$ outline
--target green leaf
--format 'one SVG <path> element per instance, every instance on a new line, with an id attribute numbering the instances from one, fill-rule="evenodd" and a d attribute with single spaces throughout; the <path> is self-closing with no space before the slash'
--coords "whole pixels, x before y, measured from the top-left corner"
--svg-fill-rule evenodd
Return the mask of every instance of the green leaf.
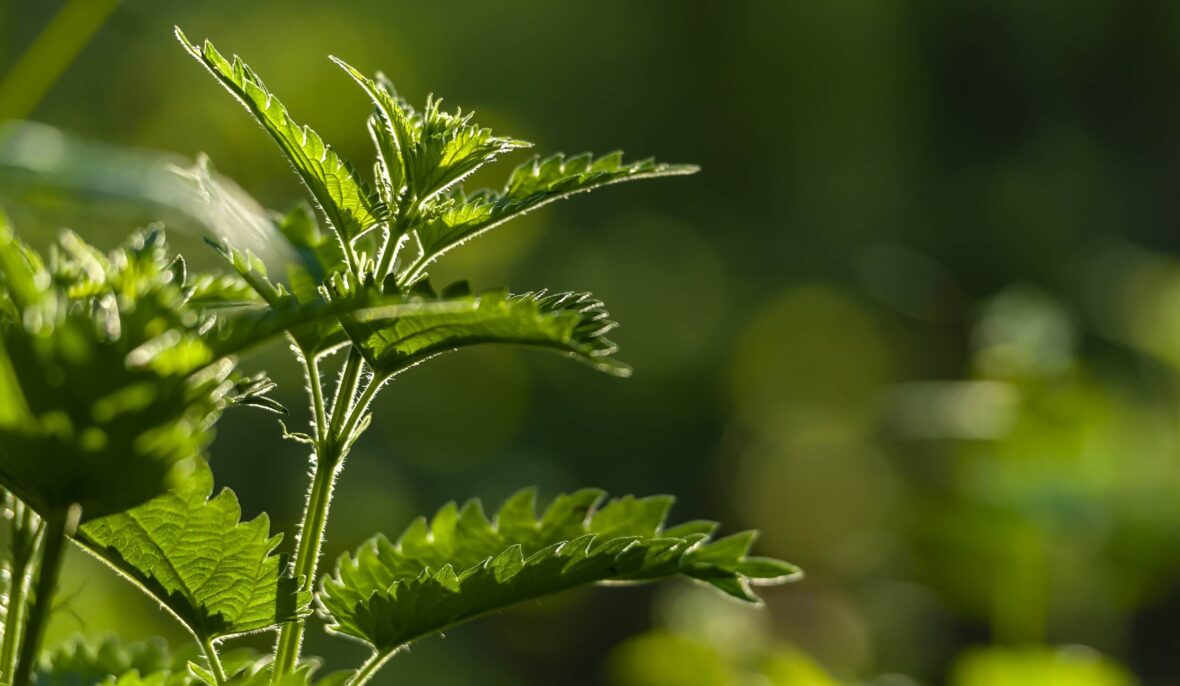
<path id="1" fill-rule="evenodd" d="M 134 686 L 150 684 L 160 686 L 187 686 L 193 682 L 187 675 L 183 666 L 187 657 L 173 656 L 164 640 L 156 639 L 142 642 L 124 643 L 113 637 L 106 637 L 95 640 L 76 636 L 43 655 L 37 669 L 37 686 L 91 686 L 95 684 L 106 686 Z"/>
<path id="2" fill-rule="evenodd" d="M 387 86 L 376 82 L 338 58 L 333 58 L 369 95 L 377 107 L 379 115 L 374 134 L 385 176 L 384 181 L 395 197 L 404 184 L 411 198 L 418 203 L 425 202 L 454 185 L 501 154 L 530 146 L 528 142 L 495 136 L 490 129 L 472 124 L 472 113 L 448 113 L 441 109 L 441 100 L 429 97 L 421 114 L 416 113 Z"/>
<path id="3" fill-rule="evenodd" d="M 426 299 L 439 310 L 412 312 L 384 321 L 360 325 L 345 318 L 345 327 L 373 368 L 380 374 L 393 374 L 440 353 L 483 343 L 511 343 L 549 348 L 569 355 L 599 370 L 618 376 L 628 376 L 631 369 L 611 357 L 618 347 L 605 336 L 615 325 L 601 302 L 586 293 L 530 293 L 511 295 L 504 291 L 490 291 L 478 295 L 462 294 Z M 451 293 L 465 291 L 465 284 L 460 284 Z"/>
<path id="4" fill-rule="evenodd" d="M 278 229 L 296 251 L 300 261 L 288 268 L 288 277 L 295 295 L 302 301 L 307 301 L 315 298 L 318 287 L 331 276 L 347 270 L 346 260 L 338 242 L 321 231 L 311 208 L 304 203 L 298 203 L 278 219 Z"/>
<path id="5" fill-rule="evenodd" d="M 105 256 L 73 234 L 65 232 L 44 261 L 0 226 L 0 291 L 6 292 L 19 316 L 0 324 L 0 483 L 41 514 L 81 504 L 84 519 L 133 507 L 163 492 L 174 480 L 176 466 L 199 458 L 212 438 L 212 425 L 226 404 L 226 394 L 232 387 L 232 363 L 211 364 L 200 375 L 190 376 L 167 366 L 139 369 L 127 363 L 128 354 L 150 340 L 163 336 L 200 335 L 201 318 L 187 307 L 181 267 L 169 256 L 162 232 L 154 229 L 133 236 L 124 246 Z"/>
<path id="6" fill-rule="evenodd" d="M 241 511 L 234 493 L 227 489 L 212 497 L 213 476 L 203 461 L 179 488 L 130 510 L 82 524 L 75 540 L 155 598 L 184 624 L 198 639 L 205 640 L 265 630 L 303 615 L 310 598 L 297 590 L 297 581 L 286 574 L 282 558 L 274 553 L 282 535 L 270 536 L 266 514 L 248 522 L 240 522 Z"/>
<path id="7" fill-rule="evenodd" d="M 516 168 L 501 192 L 486 190 L 466 195 L 459 189 L 438 206 L 414 231 L 421 246 L 421 255 L 410 268 L 410 280 L 428 264 L 453 248 L 514 218 L 553 201 L 612 184 L 641 179 L 691 174 L 699 170 L 696 166 L 659 163 L 649 159 L 636 162 L 623 162 L 622 153 L 616 152 L 595 159 L 589 153 L 568 157 L 559 154 L 543 159 L 538 157 Z"/>
<path id="8" fill-rule="evenodd" d="M 226 686 L 309 686 L 312 682 L 312 677 L 321 664 L 315 659 L 302 659 L 296 668 L 276 681 L 273 679 L 272 660 L 271 656 L 259 658 L 251 653 L 239 657 L 221 658 L 227 677 Z M 193 662 L 188 663 L 188 672 L 194 676 L 193 683 L 208 686 L 217 686 L 217 680 L 213 673 L 201 665 Z"/>
<path id="9" fill-rule="evenodd" d="M 199 657 L 194 649 L 186 649 L 175 653 L 160 639 L 125 644 L 112 636 L 95 640 L 76 636 L 54 649 L 44 654 L 38 667 L 37 682 L 39 686 L 199 686 L 215 684 L 216 680 L 206 666 L 204 657 Z M 251 647 L 220 652 L 220 660 L 232 686 L 263 686 L 270 681 L 270 657 L 261 657 Z M 305 686 L 318 663 L 314 661 L 305 661 L 291 678 L 280 682 L 281 686 Z"/>
<path id="10" fill-rule="evenodd" d="M 797 578 L 798 569 L 775 560 L 776 577 L 767 576 L 767 564 L 751 565 L 746 553 L 755 536 L 749 532 L 710 543 L 712 524 L 692 523 L 683 537 L 670 535 L 677 529 L 664 529 L 663 522 L 674 499 L 664 496 L 639 499 L 629 496 L 613 500 L 599 510 L 604 493 L 588 489 L 558 497 L 538 519 L 535 513 L 535 494 L 531 489 L 516 494 L 501 507 L 494 522 L 489 522 L 476 499 L 459 508 L 452 503 L 440 510 L 433 520 L 415 519 L 395 545 L 380 534 L 338 561 L 334 574 L 323 581 L 319 603 L 332 622 L 329 631 L 364 641 L 381 653 L 390 652 L 414 640 L 468 620 L 517 603 L 587 584 L 646 581 L 679 575 L 705 582 L 742 600 L 755 601 L 750 584 L 778 584 Z M 742 570 L 758 571 L 760 576 L 748 577 Z"/>
<path id="11" fill-rule="evenodd" d="M 244 279 L 237 275 L 204 273 L 195 276 L 187 286 L 188 296 L 187 301 L 189 305 L 199 309 L 215 312 L 230 309 L 257 306 L 264 302 L 254 288 Z"/>
<path id="12" fill-rule="evenodd" d="M 291 118 L 286 109 L 267 89 L 255 73 L 237 55 L 230 62 L 207 40 L 201 48 L 190 43 L 178 27 L 175 35 L 192 56 L 204 65 L 246 108 L 272 137 L 291 163 L 343 243 L 349 243 L 383 220 L 384 208 L 373 200 L 370 192 L 354 169 L 344 161 L 309 127 L 299 125 Z"/>

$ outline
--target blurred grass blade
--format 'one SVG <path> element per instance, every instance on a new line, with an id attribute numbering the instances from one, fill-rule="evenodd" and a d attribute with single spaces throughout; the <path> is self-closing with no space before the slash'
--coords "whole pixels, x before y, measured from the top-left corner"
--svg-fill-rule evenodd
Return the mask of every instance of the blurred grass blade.
<path id="1" fill-rule="evenodd" d="M 16 63 L 0 83 L 0 120 L 25 118 L 30 114 L 94 35 L 118 7 L 120 0 L 69 0 Z"/>

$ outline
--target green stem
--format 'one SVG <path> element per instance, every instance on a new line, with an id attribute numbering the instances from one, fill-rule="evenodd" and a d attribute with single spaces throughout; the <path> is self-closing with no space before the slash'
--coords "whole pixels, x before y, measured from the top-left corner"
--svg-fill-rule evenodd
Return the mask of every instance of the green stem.
<path id="1" fill-rule="evenodd" d="M 361 686 L 369 681 L 399 649 L 375 652 L 371 657 L 367 659 L 357 671 L 346 681 L 346 686 Z"/>
<path id="2" fill-rule="evenodd" d="M 380 259 L 375 274 L 379 285 L 389 272 L 397 255 L 407 239 L 409 227 L 417 220 L 419 204 L 416 198 L 411 198 L 408 191 L 403 197 L 399 204 L 397 221 L 386 235 L 380 251 Z"/>
<path id="3" fill-rule="evenodd" d="M 62 558 L 67 537 L 76 528 L 81 510 L 75 506 L 64 512 L 56 512 L 46 516 L 41 558 L 37 578 L 35 593 L 24 632 L 24 638 L 12 686 L 29 686 L 34 666 L 37 661 L 45 627 L 51 611 L 54 593 L 60 573 Z"/>
<path id="4" fill-rule="evenodd" d="M 300 581 L 300 590 L 306 592 L 314 590 L 315 576 L 337 470 L 338 460 L 332 458 L 331 454 L 317 456 L 312 485 L 305 508 L 304 518 L 300 528 L 300 539 L 295 559 L 293 572 Z M 283 625 L 277 644 L 273 675 L 275 682 L 282 676 L 292 671 L 298 662 L 305 628 L 305 620 L 298 619 Z"/>
<path id="5" fill-rule="evenodd" d="M 14 674 L 24 626 L 26 620 L 28 595 L 31 582 L 31 566 L 39 532 L 34 530 L 33 512 L 18 501 L 14 507 L 11 537 L 13 560 L 10 579 L 11 587 L 9 595 L 2 639 L 0 639 L 0 678 L 7 680 Z"/>
<path id="6" fill-rule="evenodd" d="M 227 678 L 224 669 L 212 640 L 208 638 L 204 638 L 201 643 L 202 650 L 208 662 L 217 684 L 220 686 L 227 682 Z"/>
<path id="7" fill-rule="evenodd" d="M 318 356 L 309 355 L 304 350 L 301 354 L 304 363 L 310 389 L 314 416 L 315 435 L 317 440 L 323 442 L 327 429 L 327 423 L 322 384 L 319 374 L 319 365 Z"/>
<path id="8" fill-rule="evenodd" d="M 363 358 L 355 346 L 351 348 L 337 387 L 332 408 L 331 420 L 328 433 L 325 437 L 325 442 L 334 442 L 341 437 L 340 431 L 348 415 L 351 411 L 352 402 L 356 394 Z"/>
<path id="9" fill-rule="evenodd" d="M 422 258 L 418 258 L 407 268 L 405 278 L 401 285 L 404 287 L 411 285 L 420 277 L 420 272 L 427 266 L 428 262 Z"/>
<path id="10" fill-rule="evenodd" d="M 300 582 L 302 591 L 309 592 L 314 591 L 317 569 L 335 481 L 343 459 L 346 440 L 341 432 L 346 427 L 351 431 L 357 421 L 352 403 L 362 370 L 362 357 L 356 349 L 351 348 L 337 387 L 327 430 L 317 441 L 313 479 L 300 528 L 300 535 L 293 565 L 293 573 Z M 303 618 L 283 625 L 276 646 L 272 683 L 277 683 L 285 675 L 293 671 L 299 660 L 306 622 Z"/>
<path id="11" fill-rule="evenodd" d="M 386 379 L 374 376 L 359 397 L 341 430 L 339 438 L 347 444 L 351 441 L 353 431 L 365 413 L 366 408 L 370 405 Z"/>

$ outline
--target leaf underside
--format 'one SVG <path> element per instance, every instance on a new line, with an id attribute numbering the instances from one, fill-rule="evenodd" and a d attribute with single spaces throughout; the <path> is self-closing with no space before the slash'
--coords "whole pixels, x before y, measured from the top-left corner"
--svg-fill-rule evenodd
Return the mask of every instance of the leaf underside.
<path id="1" fill-rule="evenodd" d="M 212 497 L 214 478 L 204 462 L 177 489 L 130 510 L 97 519 L 81 526 L 75 541 L 144 589 L 166 607 L 199 639 L 212 639 L 264 630 L 303 615 L 310 600 L 309 594 L 297 592 L 297 581 L 286 574 L 282 556 L 274 554 L 282 535 L 270 536 L 267 515 L 242 523 L 240 508 L 233 492 L 227 489 Z"/>
<path id="2" fill-rule="evenodd" d="M 345 328 L 377 373 L 392 374 L 440 353 L 483 343 L 508 343 L 547 348 L 569 355 L 599 370 L 618 376 L 629 376 L 630 368 L 611 357 L 618 347 L 605 336 L 616 326 L 600 301 L 587 294 L 562 293 L 550 294 L 543 292 L 511 295 L 504 291 L 492 291 L 475 295 L 454 292 L 465 290 L 465 284 L 440 298 L 426 299 L 437 309 L 407 314 L 381 322 L 361 323 L 346 321 Z"/>
<path id="3" fill-rule="evenodd" d="M 750 584 L 777 584 L 796 578 L 799 570 L 782 561 L 747 556 L 755 532 L 746 532 L 718 540 L 711 540 L 716 523 L 697 521 L 665 529 L 663 523 L 674 499 L 664 496 L 639 499 L 629 496 L 613 500 L 599 508 L 604 492 L 590 488 L 558 497 L 538 519 L 535 513 L 535 491 L 522 491 L 505 502 L 491 523 L 476 499 L 459 508 L 452 503 L 441 510 L 430 522 L 419 517 L 394 544 L 380 534 L 338 561 L 334 574 L 324 580 L 318 602 L 330 622 L 329 631 L 364 641 L 380 652 L 392 651 L 414 640 L 510 605 L 583 585 L 605 582 L 640 582 L 678 575 L 705 582 L 737 598 L 756 603 Z"/>

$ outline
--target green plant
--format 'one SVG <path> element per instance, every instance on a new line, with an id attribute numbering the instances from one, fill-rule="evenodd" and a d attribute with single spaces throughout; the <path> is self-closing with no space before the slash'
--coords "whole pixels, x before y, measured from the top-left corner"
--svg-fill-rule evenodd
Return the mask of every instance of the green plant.
<path id="1" fill-rule="evenodd" d="M 318 663 L 301 657 L 302 638 L 313 613 L 326 621 L 328 631 L 366 643 L 373 653 L 362 666 L 315 682 L 363 684 L 392 656 L 414 640 L 522 601 L 597 582 L 644 582 L 677 575 L 703 582 L 744 601 L 757 602 L 750 585 L 779 583 L 797 577 L 797 569 L 781 561 L 749 556 L 753 531 L 714 540 L 715 523 L 699 521 L 665 527 L 671 497 L 615 498 L 591 489 L 559 496 L 538 515 L 535 492 L 525 489 L 505 502 L 490 521 L 478 500 L 442 508 L 430 521 L 420 517 L 393 543 L 378 534 L 323 575 L 319 558 L 336 478 L 371 419 L 369 408 L 377 393 L 400 372 L 444 352 L 484 343 L 509 343 L 554 349 L 605 373 L 628 376 L 607 335 L 615 326 L 601 303 L 586 293 L 472 291 L 463 283 L 436 290 L 428 280 L 428 267 L 447 251 L 543 204 L 612 183 L 694 172 L 694 167 L 624 161 L 620 155 L 537 158 L 516 168 L 501 191 L 465 192 L 459 184 L 476 169 L 528 143 L 495 135 L 432 98 L 416 112 L 379 76 L 374 80 L 335 60 L 368 94 L 376 108 L 368 123 L 378 155 L 371 187 L 311 129 L 297 124 L 241 59 L 226 60 L 210 43 L 194 46 L 178 31 L 180 42 L 244 105 L 280 147 L 308 189 L 328 229 L 306 204 L 279 218 L 276 228 L 297 257 L 280 280 L 226 235 L 212 241 L 232 268 L 229 274 L 190 274 L 183 259 L 170 255 L 158 228 L 137 235 L 108 256 L 66 233 L 44 259 L 0 227 L 0 482 L 9 492 L 10 549 L 0 679 L 29 684 L 65 541 L 73 540 L 153 597 L 191 633 L 200 655 L 174 657 L 158 646 L 73 643 L 40 662 L 38 683 L 187 684 L 308 684 Z M 286 411 L 267 396 L 273 382 L 238 370 L 236 354 L 277 337 L 286 337 L 306 373 L 310 430 L 285 434 L 311 450 L 311 485 L 289 564 L 265 516 L 244 523 L 233 492 L 213 493 L 214 478 L 204 459 L 214 424 L 229 405 Z M 277 631 L 273 656 L 224 650 L 224 641 L 244 633 Z M 324 382 L 329 356 L 344 355 L 334 388 Z"/>

